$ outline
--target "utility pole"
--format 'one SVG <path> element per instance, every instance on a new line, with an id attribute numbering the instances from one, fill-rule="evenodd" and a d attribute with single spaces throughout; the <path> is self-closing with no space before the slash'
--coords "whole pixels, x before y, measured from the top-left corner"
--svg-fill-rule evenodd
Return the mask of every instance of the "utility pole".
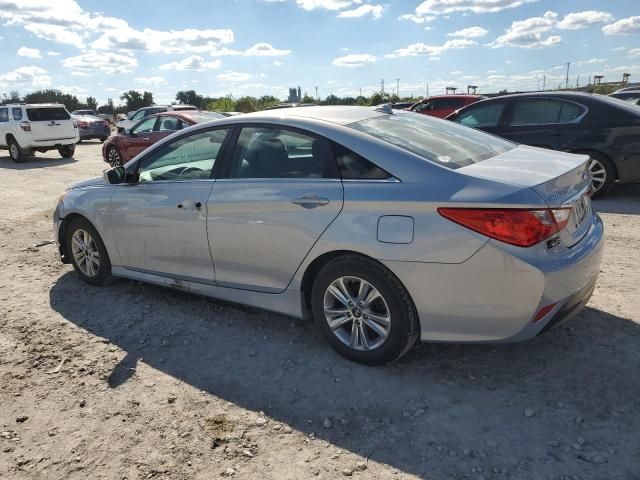
<path id="1" fill-rule="evenodd" d="M 381 93 L 384 94 L 384 79 L 381 79 Z"/>
<path id="2" fill-rule="evenodd" d="M 579 74 L 577 75 L 576 84 L 576 89 L 579 88 Z"/>
<path id="3" fill-rule="evenodd" d="M 399 98 L 400 97 L 399 92 L 399 78 L 396 78 L 396 94 Z"/>
<path id="4" fill-rule="evenodd" d="M 360 92 L 359 95 L 362 96 L 362 89 L 360 86 L 359 91 Z"/>
<path id="5" fill-rule="evenodd" d="M 546 75 L 543 75 L 543 86 L 542 90 L 545 91 L 546 87 Z"/>
<path id="6" fill-rule="evenodd" d="M 569 75 L 570 62 L 567 62 L 566 65 L 567 66 L 566 71 L 565 89 L 568 89 Z"/>
<path id="7" fill-rule="evenodd" d="M 318 94 L 318 86 L 315 86 L 315 98 L 318 99 L 319 99 Z"/>
<path id="8" fill-rule="evenodd" d="M 426 96 L 428 99 L 429 95 L 429 86 L 427 83 L 426 88 Z"/>

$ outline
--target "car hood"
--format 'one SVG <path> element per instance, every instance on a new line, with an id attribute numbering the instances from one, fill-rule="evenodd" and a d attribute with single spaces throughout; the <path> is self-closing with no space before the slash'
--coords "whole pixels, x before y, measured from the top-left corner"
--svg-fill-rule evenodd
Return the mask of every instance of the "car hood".
<path id="1" fill-rule="evenodd" d="M 93 186 L 106 185 L 106 183 L 103 177 L 95 177 L 97 178 L 88 179 L 72 184 L 69 188 L 70 190 Z"/>

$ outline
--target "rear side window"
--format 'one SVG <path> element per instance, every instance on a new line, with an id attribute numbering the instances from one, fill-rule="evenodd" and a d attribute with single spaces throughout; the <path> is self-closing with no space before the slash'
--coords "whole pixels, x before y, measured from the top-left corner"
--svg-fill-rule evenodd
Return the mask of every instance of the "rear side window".
<path id="1" fill-rule="evenodd" d="M 497 103 L 479 104 L 474 106 L 460 113 L 453 121 L 466 126 L 477 128 L 497 126 L 504 109 L 505 103 Z"/>
<path id="2" fill-rule="evenodd" d="M 351 179 L 375 180 L 388 179 L 392 177 L 389 173 L 373 164 L 373 163 L 340 144 L 333 143 L 332 148 L 341 173 L 342 179 L 348 180 Z"/>
<path id="3" fill-rule="evenodd" d="M 69 114 L 65 108 L 61 107 L 47 107 L 43 108 L 27 108 L 27 116 L 30 121 L 49 121 L 68 120 L 71 118 Z"/>
<path id="4" fill-rule="evenodd" d="M 6 122 L 9 120 L 8 115 L 8 108 L 0 108 L 0 122 Z"/>
<path id="5" fill-rule="evenodd" d="M 22 120 L 23 115 L 22 114 L 22 108 L 18 107 L 14 107 L 13 109 L 12 107 L 12 113 L 13 119 L 17 121 Z"/>
<path id="6" fill-rule="evenodd" d="M 514 102 L 510 125 L 514 126 L 565 123 L 572 121 L 579 117 L 582 112 L 582 108 L 575 104 L 552 99 L 522 99 Z"/>
<path id="7" fill-rule="evenodd" d="M 506 152 L 515 148 L 515 144 L 506 140 L 487 134 L 481 131 L 465 127 L 452 122 L 423 115 L 418 115 L 410 113 L 399 113 L 378 116 L 350 124 L 350 127 L 396 146 L 421 157 L 452 169 L 456 169 L 473 164 Z"/>

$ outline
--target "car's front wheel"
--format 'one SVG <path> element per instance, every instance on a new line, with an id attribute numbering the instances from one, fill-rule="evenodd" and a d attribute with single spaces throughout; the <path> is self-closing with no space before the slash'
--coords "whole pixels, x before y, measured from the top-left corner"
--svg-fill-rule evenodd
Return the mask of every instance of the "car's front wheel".
<path id="1" fill-rule="evenodd" d="M 80 217 L 71 221 L 71 222 L 65 230 L 65 242 L 68 255 L 76 272 L 77 272 L 81 279 L 90 284 L 99 286 L 107 283 L 111 277 L 111 266 L 107 251 L 99 235 L 93 226 L 86 220 Z"/>
<path id="2" fill-rule="evenodd" d="M 61 157 L 66 159 L 68 158 L 72 158 L 75 152 L 75 145 L 66 145 L 68 146 L 63 146 L 57 149 Z"/>
<path id="3" fill-rule="evenodd" d="M 119 166 L 123 164 L 122 160 L 122 156 L 117 147 L 113 146 L 108 146 L 106 157 L 107 155 L 107 161 L 111 167 Z"/>
<path id="4" fill-rule="evenodd" d="M 359 256 L 345 256 L 332 260 L 323 267 L 316 277 L 312 292 L 312 307 L 314 318 L 332 347 L 344 356 L 354 361 L 370 365 L 382 365 L 396 360 L 409 350 L 418 337 L 419 332 L 418 321 L 413 304 L 407 291 L 397 278 L 388 269 L 376 262 Z"/>

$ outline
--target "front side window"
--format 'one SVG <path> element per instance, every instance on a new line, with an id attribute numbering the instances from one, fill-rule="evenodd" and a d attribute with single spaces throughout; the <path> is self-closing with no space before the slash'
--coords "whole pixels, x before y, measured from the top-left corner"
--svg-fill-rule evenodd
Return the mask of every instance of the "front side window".
<path id="1" fill-rule="evenodd" d="M 143 160 L 138 168 L 139 181 L 143 183 L 163 180 L 167 181 L 186 180 L 202 180 L 211 178 L 212 171 L 227 133 L 228 129 L 219 129 L 194 134 L 180 138 L 164 146 Z"/>
<path id="2" fill-rule="evenodd" d="M 140 120 L 146 116 L 146 110 L 140 110 L 131 117 L 131 120 Z"/>
<path id="3" fill-rule="evenodd" d="M 22 120 L 23 115 L 22 112 L 22 108 L 18 107 L 14 107 L 13 109 L 12 107 L 12 115 L 14 120 L 18 121 Z"/>
<path id="4" fill-rule="evenodd" d="M 537 125 L 564 123 L 574 120 L 580 116 L 582 112 L 582 108 L 575 104 L 553 99 L 521 99 L 514 102 L 510 125 L 514 126 Z"/>
<path id="5" fill-rule="evenodd" d="M 181 120 L 174 117 L 166 117 L 159 117 L 159 122 L 158 131 L 162 132 L 171 131 L 176 131 L 182 129 L 183 124 Z"/>
<path id="6" fill-rule="evenodd" d="M 481 104 L 476 104 L 458 115 L 453 121 L 469 127 L 477 128 L 498 126 L 505 104 L 497 102 L 491 102 L 493 103 Z"/>
<path id="7" fill-rule="evenodd" d="M 350 127 L 384 141 L 426 159 L 452 169 L 460 168 L 499 155 L 515 148 L 513 143 L 474 129 L 469 128 L 450 122 L 423 115 L 415 115 L 408 113 L 397 113 L 390 115 L 381 115 L 350 124 Z"/>
<path id="8" fill-rule="evenodd" d="M 0 122 L 8 122 L 9 118 L 8 117 L 8 108 L 0 108 Z"/>
<path id="9" fill-rule="evenodd" d="M 323 139 L 284 129 L 268 127 L 244 127 L 240 133 L 233 156 L 229 177 L 234 178 L 319 178 L 332 176 L 331 162 L 333 161 L 327 141 Z"/>
<path id="10" fill-rule="evenodd" d="M 413 111 L 418 112 L 420 112 L 429 110 L 433 109 L 433 103 L 432 101 L 429 101 L 422 103 L 414 107 Z"/>
<path id="11" fill-rule="evenodd" d="M 137 135 L 150 133 L 153 131 L 156 121 L 156 117 L 151 117 L 144 120 L 137 125 L 132 129 L 132 133 Z"/>

